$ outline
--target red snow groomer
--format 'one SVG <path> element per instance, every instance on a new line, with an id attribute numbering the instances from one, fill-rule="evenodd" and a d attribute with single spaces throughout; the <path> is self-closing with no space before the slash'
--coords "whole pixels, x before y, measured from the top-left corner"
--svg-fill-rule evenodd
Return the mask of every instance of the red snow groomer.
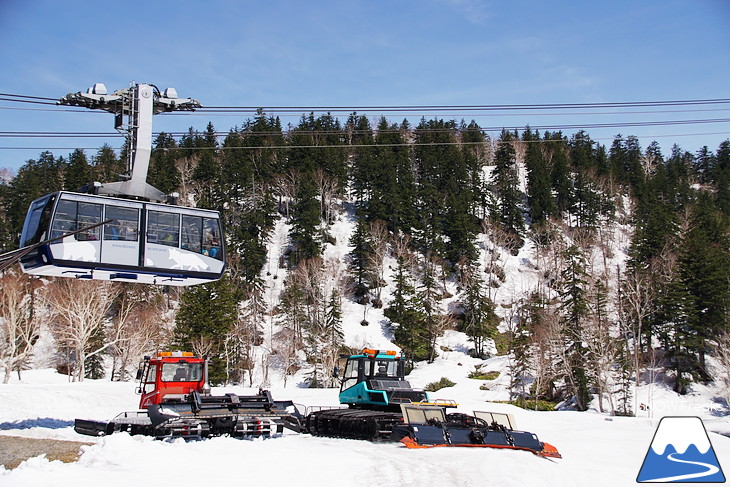
<path id="1" fill-rule="evenodd" d="M 259 390 L 258 394 L 242 396 L 231 393 L 218 396 L 212 395 L 208 381 L 208 359 L 195 357 L 190 352 L 160 352 L 156 358 L 145 357 L 141 363 L 137 375 L 139 383 L 136 393 L 141 394 L 138 411 L 124 412 L 107 422 L 79 419 L 75 420 L 75 431 L 83 435 L 100 436 L 120 432 L 164 438 L 176 437 L 195 438 L 224 435 L 239 437 L 267 437 L 275 433 L 281 433 L 286 425 L 297 429 L 300 415 L 291 401 L 274 401 L 268 390 Z"/>

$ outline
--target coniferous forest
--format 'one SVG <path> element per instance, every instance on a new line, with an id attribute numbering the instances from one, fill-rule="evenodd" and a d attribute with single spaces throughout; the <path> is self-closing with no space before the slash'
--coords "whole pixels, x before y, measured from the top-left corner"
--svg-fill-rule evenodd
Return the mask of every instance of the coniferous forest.
<path id="1" fill-rule="evenodd" d="M 514 400 L 571 400 L 580 411 L 596 396 L 602 410 L 631 415 L 633 385 L 662 379 L 683 395 L 696 383 L 713 381 L 730 389 L 730 140 L 690 153 L 676 145 L 665 155 L 656 142 L 641 148 L 637 137 L 617 135 L 609 146 L 595 142 L 587 132 L 503 131 L 495 140 L 474 122 L 434 119 L 399 123 L 352 114 L 344 121 L 329 115 L 303 115 L 297 124 L 283 128 L 280 120 L 262 113 L 223 134 L 212 126 L 177 137 L 161 132 L 154 141 L 148 182 L 166 193 L 179 192 L 181 204 L 216 209 L 224 216 L 229 267 L 224 278 L 211 284 L 179 289 L 64 279 L 53 281 L 24 277 L 17 268 L 2 275 L 0 363 L 6 376 L 26 365 L 42 332 L 54 333 L 59 366 L 78 378 L 107 376 L 124 381 L 142 354 L 173 345 L 213 357 L 212 381 L 252 383 L 254 376 L 265 378 L 272 363 L 288 374 L 309 366 L 312 387 L 332 385 L 328 374 L 345 348 L 342 328 L 344 303 L 382 310 L 393 340 L 411 361 L 434 360 L 441 351 L 436 340 L 449 328 L 468 335 L 474 356 L 509 354 Z M 13 178 L 0 184 L 0 251 L 16 249 L 29 202 L 59 189 L 75 191 L 91 181 L 113 181 L 125 171 L 125 154 L 105 145 L 92 154 L 77 150 L 62 158 L 45 152 L 24 164 Z M 339 262 L 326 257 L 326 247 L 340 243 L 331 228 L 340 220 L 351 223 L 347 255 Z M 271 252 L 274 247 L 281 292 L 271 297 Z M 518 278 L 512 263 L 517 257 L 531 277 Z"/>

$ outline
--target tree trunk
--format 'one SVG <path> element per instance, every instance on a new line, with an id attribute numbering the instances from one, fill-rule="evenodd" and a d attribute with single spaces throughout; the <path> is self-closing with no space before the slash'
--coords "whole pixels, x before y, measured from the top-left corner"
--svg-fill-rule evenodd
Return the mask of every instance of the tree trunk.
<path id="1" fill-rule="evenodd" d="M 76 353 L 77 361 L 77 369 L 76 378 L 78 382 L 83 382 L 85 377 L 85 365 L 86 355 L 83 349 L 77 349 Z"/>

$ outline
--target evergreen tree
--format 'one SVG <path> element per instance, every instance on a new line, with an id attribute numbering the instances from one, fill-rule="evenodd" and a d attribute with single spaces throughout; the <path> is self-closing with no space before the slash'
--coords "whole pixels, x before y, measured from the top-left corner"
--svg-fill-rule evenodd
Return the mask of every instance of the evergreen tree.
<path id="1" fill-rule="evenodd" d="M 109 183 L 119 181 L 121 176 L 125 171 L 125 161 L 117 157 L 113 149 L 109 146 L 105 144 L 97 151 L 92 160 L 93 171 L 92 172 L 92 180 L 104 183 Z"/>
<path id="2" fill-rule="evenodd" d="M 467 335 L 474 345 L 474 356 L 482 359 L 486 358 L 485 342 L 493 337 L 496 331 L 499 319 L 495 311 L 495 305 L 485 292 L 484 285 L 477 266 L 470 266 L 464 273 L 461 296 L 460 300 L 464 315 L 464 321 L 463 330 Z"/>
<path id="3" fill-rule="evenodd" d="M 712 179 L 716 188 L 716 197 L 717 205 L 723 212 L 726 216 L 730 214 L 730 140 L 726 140 L 721 143 L 716 152 L 715 163 L 712 173 Z"/>
<path id="4" fill-rule="evenodd" d="M 325 344 L 322 354 L 325 373 L 330 378 L 332 373 L 338 366 L 340 349 L 344 342 L 344 333 L 342 327 L 342 317 L 341 296 L 337 289 L 332 290 L 326 312 L 323 333 L 323 340 Z M 333 377 L 327 380 L 329 387 L 335 386 L 336 379 Z"/>
<path id="5" fill-rule="evenodd" d="M 659 256 L 665 247 L 678 232 L 678 216 L 677 212 L 680 208 L 679 204 L 675 202 L 676 190 L 669 184 L 664 166 L 660 164 L 655 172 L 644 184 L 644 189 L 636 198 L 636 210 L 633 216 L 633 222 L 636 228 L 630 251 L 630 266 L 646 267 L 653 257 Z"/>
<path id="6" fill-rule="evenodd" d="M 712 180 L 716 182 L 720 174 L 730 168 L 730 139 L 726 139 L 725 141 L 721 142 L 716 152 L 714 159 L 714 164 L 712 167 Z"/>
<path id="7" fill-rule="evenodd" d="M 276 311 L 282 326 L 290 330 L 298 347 L 301 347 L 303 340 L 303 329 L 307 322 L 307 317 L 305 299 L 306 299 L 305 292 L 302 285 L 294 276 L 294 274 L 290 274 L 285 281 L 285 286 L 281 296 L 279 304 Z"/>
<path id="8" fill-rule="evenodd" d="M 326 234 L 326 229 L 320 230 L 323 206 L 318 197 L 324 200 L 325 195 L 321 193 L 315 182 L 315 175 L 318 170 L 333 183 L 335 192 L 340 192 L 344 186 L 347 179 L 346 154 L 343 132 L 338 120 L 328 114 L 316 118 L 312 114 L 302 117 L 298 126 L 291 131 L 288 169 L 299 171 L 300 177 L 295 198 L 293 212 L 291 238 L 295 246 L 295 261 L 311 258 L 322 253 L 322 241 Z"/>
<path id="9" fill-rule="evenodd" d="M 707 146 L 703 146 L 698 151 L 694 159 L 694 172 L 697 174 L 699 182 L 704 184 L 709 182 L 715 165 L 715 156 L 712 154 Z"/>
<path id="10" fill-rule="evenodd" d="M 555 202 L 558 215 L 561 216 L 568 212 L 572 204 L 572 186 L 570 170 L 568 163 L 567 151 L 565 140 L 561 132 L 550 133 L 546 133 L 544 137 L 546 150 L 550 154 L 551 166 L 551 178 L 553 191 L 555 195 Z"/>
<path id="11" fill-rule="evenodd" d="M 373 187 L 378 185 L 374 182 L 379 176 L 375 162 L 374 138 L 372 128 L 367 117 L 353 113 L 349 117 L 345 127 L 345 131 L 348 145 L 352 147 L 349 158 L 352 162 L 352 188 L 356 203 L 360 208 L 365 207 L 372 198 Z"/>
<path id="12" fill-rule="evenodd" d="M 354 184 L 361 179 L 368 181 L 369 197 L 365 204 L 365 215 L 368 221 L 382 220 L 386 222 L 389 230 L 395 232 L 399 230 L 410 234 L 416 223 L 415 203 L 416 199 L 416 187 L 408 148 L 404 136 L 406 130 L 395 124 L 390 125 L 385 118 L 381 116 L 374 141 L 376 145 L 373 149 L 371 163 L 366 170 L 356 169 Z"/>
<path id="13" fill-rule="evenodd" d="M 93 379 L 103 379 L 105 374 L 104 363 L 103 358 L 101 354 L 94 354 L 86 358 L 84 362 L 84 372 L 85 370 L 84 378 Z M 94 331 L 94 333 L 89 342 L 89 348 L 93 350 L 98 350 L 104 346 L 104 330 L 100 328 Z"/>
<path id="14" fill-rule="evenodd" d="M 671 279 L 663 284 L 659 290 L 656 302 L 656 311 L 653 317 L 655 321 L 653 326 L 666 352 L 666 357 L 670 362 L 668 369 L 673 371 L 675 379 L 674 390 L 681 394 L 686 394 L 692 381 L 698 379 L 698 365 L 696 353 L 695 324 L 693 320 L 692 305 L 692 299 L 678 272 L 675 270 Z"/>
<path id="15" fill-rule="evenodd" d="M 410 362 L 428 359 L 429 355 L 429 350 L 423 323 L 423 315 L 416 303 L 417 298 L 414 284 L 405 259 L 402 257 L 398 259 L 398 264 L 394 278 L 395 286 L 392 302 L 384 311 L 385 316 L 392 322 L 395 343 L 399 345 Z"/>
<path id="16" fill-rule="evenodd" d="M 275 148 L 284 146 L 279 118 L 266 117 L 260 110 L 255 119 L 247 121 L 242 129 L 231 130 L 224 140 L 220 158 L 209 167 L 199 165 L 197 169 L 208 178 L 212 178 L 214 188 L 210 193 L 210 206 L 219 208 L 226 225 L 230 254 L 238 257 L 231 263 L 238 265 L 239 271 L 235 274 L 248 283 L 259 274 L 266 261 L 267 241 L 275 220 L 276 203 L 271 189 L 273 177 L 280 168 L 283 150 Z M 215 146 L 215 131 L 210 123 L 205 135 L 200 138 L 205 147 Z M 208 149 L 201 154 L 200 164 L 204 164 L 205 154 L 214 150 Z"/>
<path id="17" fill-rule="evenodd" d="M 445 256 L 446 246 L 445 233 L 450 231 L 448 221 L 452 222 L 459 217 L 453 213 L 463 212 L 463 205 L 453 199 L 471 197 L 454 195 L 453 190 L 469 192 L 465 177 L 467 172 L 462 153 L 456 145 L 456 126 L 454 122 L 436 119 L 427 121 L 422 119 L 415 131 L 416 143 L 414 151 L 414 160 L 418 181 L 417 207 L 420 218 L 417 226 L 418 230 L 414 236 L 417 244 L 424 253 L 432 252 Z"/>
<path id="18" fill-rule="evenodd" d="M 571 212 L 574 217 L 575 226 L 593 229 L 597 226 L 601 212 L 602 198 L 593 178 L 585 169 L 577 172 L 575 176 L 573 196 L 574 196 L 573 205 Z"/>
<path id="19" fill-rule="evenodd" d="M 572 137 L 570 144 L 570 157 L 571 165 L 575 172 L 573 186 L 571 212 L 575 219 L 574 223 L 579 227 L 594 228 L 597 224 L 601 209 L 602 200 L 595 182 L 595 176 L 598 172 L 598 150 L 594 147 L 594 143 L 585 131 L 580 131 Z"/>
<path id="20" fill-rule="evenodd" d="M 691 379 L 711 380 L 705 357 L 711 341 L 728 329 L 728 319 L 730 308 L 730 262 L 729 241 L 726 235 L 727 227 L 717 213 L 709 196 L 703 194 L 693 208 L 691 229 L 683 239 L 680 250 L 678 266 L 677 285 L 683 294 L 686 320 L 675 332 L 681 335 L 681 346 L 679 352 L 685 351 L 695 356 L 683 366 L 678 365 L 677 374 L 680 389 L 684 387 L 682 373 L 686 372 Z"/>
<path id="21" fill-rule="evenodd" d="M 446 197 L 445 202 L 446 210 L 443 223 L 443 233 L 448 243 L 444 256 L 453 264 L 461 265 L 465 263 L 474 262 L 479 256 L 474 242 L 478 231 L 478 221 L 472 212 L 474 205 L 474 196 L 471 191 L 472 186 L 469 182 L 469 174 L 465 164 L 455 169 L 453 174 L 446 186 Z"/>
<path id="22" fill-rule="evenodd" d="M 618 348 L 616 357 L 617 369 L 615 380 L 617 388 L 612 392 L 618 395 L 617 406 L 615 414 L 619 416 L 634 416 L 634 412 L 632 409 L 632 402 L 633 374 L 630 353 L 628 346 L 629 341 L 623 341 Z"/>
<path id="23" fill-rule="evenodd" d="M 522 140 L 527 143 L 526 148 L 525 162 L 527 171 L 527 181 L 528 207 L 532 225 L 541 225 L 549 218 L 556 216 L 556 209 L 552 192 L 549 168 L 544 156 L 539 132 L 532 132 L 528 127 L 523 133 Z"/>
<path id="24" fill-rule="evenodd" d="M 415 178 L 415 171 L 413 167 L 410 149 L 404 143 L 406 139 L 411 137 L 411 130 L 406 119 L 401 124 L 397 133 L 394 137 L 390 151 L 391 157 L 386 159 L 385 163 L 392 161 L 396 169 L 396 175 L 397 189 L 391 188 L 390 194 L 394 196 L 394 206 L 391 218 L 394 229 L 410 234 L 417 224 L 418 219 L 416 206 L 417 196 L 417 188 Z M 375 140 L 379 144 L 386 144 L 388 140 L 379 137 Z"/>
<path id="25" fill-rule="evenodd" d="M 625 184 L 635 192 L 641 192 L 643 189 L 643 184 L 645 173 L 642 163 L 642 155 L 638 140 L 635 136 L 630 136 L 624 139 L 622 134 L 616 135 L 609 151 L 608 162 L 610 170 L 614 177 L 619 181 Z"/>
<path id="26" fill-rule="evenodd" d="M 487 183 L 484 176 L 484 168 L 487 164 L 488 156 L 487 150 L 488 144 L 488 139 L 476 122 L 472 120 L 467 126 L 462 125 L 460 129 L 463 157 L 468 174 L 467 178 L 471 195 L 471 203 L 472 207 L 470 211 L 478 220 L 483 220 L 487 215 L 488 204 Z"/>
<path id="27" fill-rule="evenodd" d="M 19 169 L 17 174 L 10 182 L 6 191 L 7 204 L 5 208 L 9 217 L 9 223 L 10 231 L 15 235 L 19 236 L 22 230 L 25 216 L 32 201 L 47 194 L 63 189 L 63 175 L 64 166 L 63 161 L 56 160 L 51 152 L 43 152 L 37 160 L 30 159 Z"/>
<path id="28" fill-rule="evenodd" d="M 181 348 L 190 349 L 201 356 L 206 355 L 211 358 L 210 373 L 210 380 L 212 384 L 220 384 L 224 382 L 227 376 L 226 366 L 225 345 L 226 338 L 238 321 L 237 310 L 238 297 L 230 280 L 225 275 L 222 279 L 209 283 L 186 288 L 180 295 L 180 305 L 175 321 L 175 344 Z"/>
<path id="29" fill-rule="evenodd" d="M 564 252 L 563 257 L 566 266 L 561 274 L 562 285 L 560 292 L 566 350 L 565 355 L 567 363 L 563 364 L 566 381 L 576 399 L 577 409 L 583 411 L 587 410 L 590 401 L 589 380 L 586 370 L 586 365 L 590 359 L 588 351 L 584 344 L 585 335 L 583 323 L 588 314 L 588 306 L 586 293 L 587 281 L 585 257 L 577 246 L 571 246 Z"/>
<path id="30" fill-rule="evenodd" d="M 494 158 L 493 187 L 499 201 L 498 213 L 497 217 L 505 231 L 510 235 L 518 239 L 517 248 L 521 247 L 521 237 L 524 230 L 524 219 L 522 211 L 522 203 L 523 197 L 520 191 L 516 162 L 516 157 L 512 134 L 503 129 Z"/>
<path id="31" fill-rule="evenodd" d="M 442 231 L 448 244 L 444 255 L 448 261 L 455 265 L 462 265 L 476 260 L 478 256 L 474 241 L 479 230 L 479 221 L 475 215 L 476 201 L 482 198 L 479 158 L 473 152 L 463 149 L 459 151 L 453 151 L 454 158 L 447 170 L 442 192 L 445 193 L 445 212 Z M 463 123 L 460 128 L 463 143 L 465 138 L 469 141 L 483 142 L 484 138 L 478 126 L 473 121 L 468 128 Z M 471 149 L 477 149 L 479 145 L 472 145 Z"/>
<path id="32" fill-rule="evenodd" d="M 369 300 L 367 296 L 371 286 L 369 278 L 369 263 L 372 250 L 372 244 L 369 233 L 367 223 L 364 218 L 361 217 L 356 220 L 356 226 L 349 243 L 354 248 L 350 253 L 351 258 L 349 263 L 349 267 L 354 279 L 354 295 L 357 302 L 361 304 L 366 304 Z"/>
<path id="33" fill-rule="evenodd" d="M 294 208 L 292 222 L 292 229 L 290 234 L 292 241 L 295 246 L 295 262 L 305 259 L 309 259 L 320 255 L 322 251 L 322 245 L 321 236 L 319 230 L 320 220 L 320 206 L 317 200 L 317 193 L 313 182 L 309 177 L 304 177 L 299 183 L 296 195 L 296 201 Z"/>
<path id="34" fill-rule="evenodd" d="M 342 329 L 342 318 L 341 297 L 339 292 L 335 289 L 331 293 L 325 317 L 325 330 L 326 332 L 325 339 L 329 346 L 336 350 L 342 343 L 344 339 L 344 333 Z"/>
<path id="35" fill-rule="evenodd" d="M 84 186 L 92 182 L 91 169 L 85 154 L 81 149 L 77 149 L 69 156 L 69 160 L 64 171 L 64 178 L 63 185 L 64 189 L 71 191 L 78 191 Z"/>
<path id="36" fill-rule="evenodd" d="M 163 132 L 158 135 L 153 143 L 153 147 L 150 159 L 150 164 L 148 173 L 147 182 L 167 195 L 178 190 L 180 183 L 180 175 L 175 163 L 178 156 L 177 149 L 177 141 L 170 135 Z"/>
<path id="37" fill-rule="evenodd" d="M 198 207 L 209 208 L 220 208 L 221 199 L 218 195 L 219 189 L 216 184 L 219 179 L 219 167 L 217 161 L 217 150 L 218 144 L 217 139 L 213 125 L 209 122 L 204 136 L 198 136 L 195 141 L 195 145 L 198 149 L 198 161 L 192 175 L 193 179 L 199 183 L 201 187 L 201 193 L 199 196 Z"/>
<path id="38" fill-rule="evenodd" d="M 676 143 L 672 148 L 672 152 L 669 158 L 664 162 L 664 166 L 671 189 L 674 196 L 672 200 L 676 208 L 682 207 L 686 205 L 693 199 L 694 190 L 690 186 L 696 181 L 693 174 L 694 156 L 688 152 L 682 150 Z M 660 161 L 664 161 L 658 146 L 654 141 L 647 150 L 653 149 L 657 156 L 653 156 Z"/>

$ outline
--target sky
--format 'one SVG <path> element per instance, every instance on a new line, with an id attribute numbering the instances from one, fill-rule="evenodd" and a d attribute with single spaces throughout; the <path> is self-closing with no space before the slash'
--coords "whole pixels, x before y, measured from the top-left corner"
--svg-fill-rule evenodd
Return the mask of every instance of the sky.
<path id="1" fill-rule="evenodd" d="M 297 107 L 536 104 L 729 99 L 730 2 L 726 0 L 617 0 L 610 2 L 572 2 L 466 0 L 240 1 L 233 0 L 124 2 L 63 0 L 0 0 L 0 93 L 59 98 L 102 81 L 110 91 L 128 87 L 133 81 L 175 88 L 180 96 L 198 99 L 204 106 Z M 9 138 L 4 132 L 113 132 L 113 115 L 98 111 L 69 112 L 50 106 L 0 101 L 0 168 L 16 169 L 48 148 L 57 156 L 66 156 L 79 146 L 92 156 L 104 142 L 119 149 L 121 138 Z M 419 111 L 414 117 L 475 120 L 484 128 L 514 127 L 681 120 L 729 119 L 730 105 L 726 104 L 670 107 L 657 114 L 656 109 L 605 109 L 476 113 Z M 713 151 L 730 136 L 730 121 L 660 126 L 585 128 L 591 138 L 608 147 L 616 134 L 637 135 L 643 148 L 656 139 L 666 156 L 674 143 L 693 153 L 705 144 Z M 153 131 L 204 130 L 209 121 L 222 132 L 244 124 L 246 116 L 178 113 L 155 116 Z M 400 122 L 405 115 L 381 110 L 359 112 Z M 281 121 L 296 124 L 302 110 Z"/>

